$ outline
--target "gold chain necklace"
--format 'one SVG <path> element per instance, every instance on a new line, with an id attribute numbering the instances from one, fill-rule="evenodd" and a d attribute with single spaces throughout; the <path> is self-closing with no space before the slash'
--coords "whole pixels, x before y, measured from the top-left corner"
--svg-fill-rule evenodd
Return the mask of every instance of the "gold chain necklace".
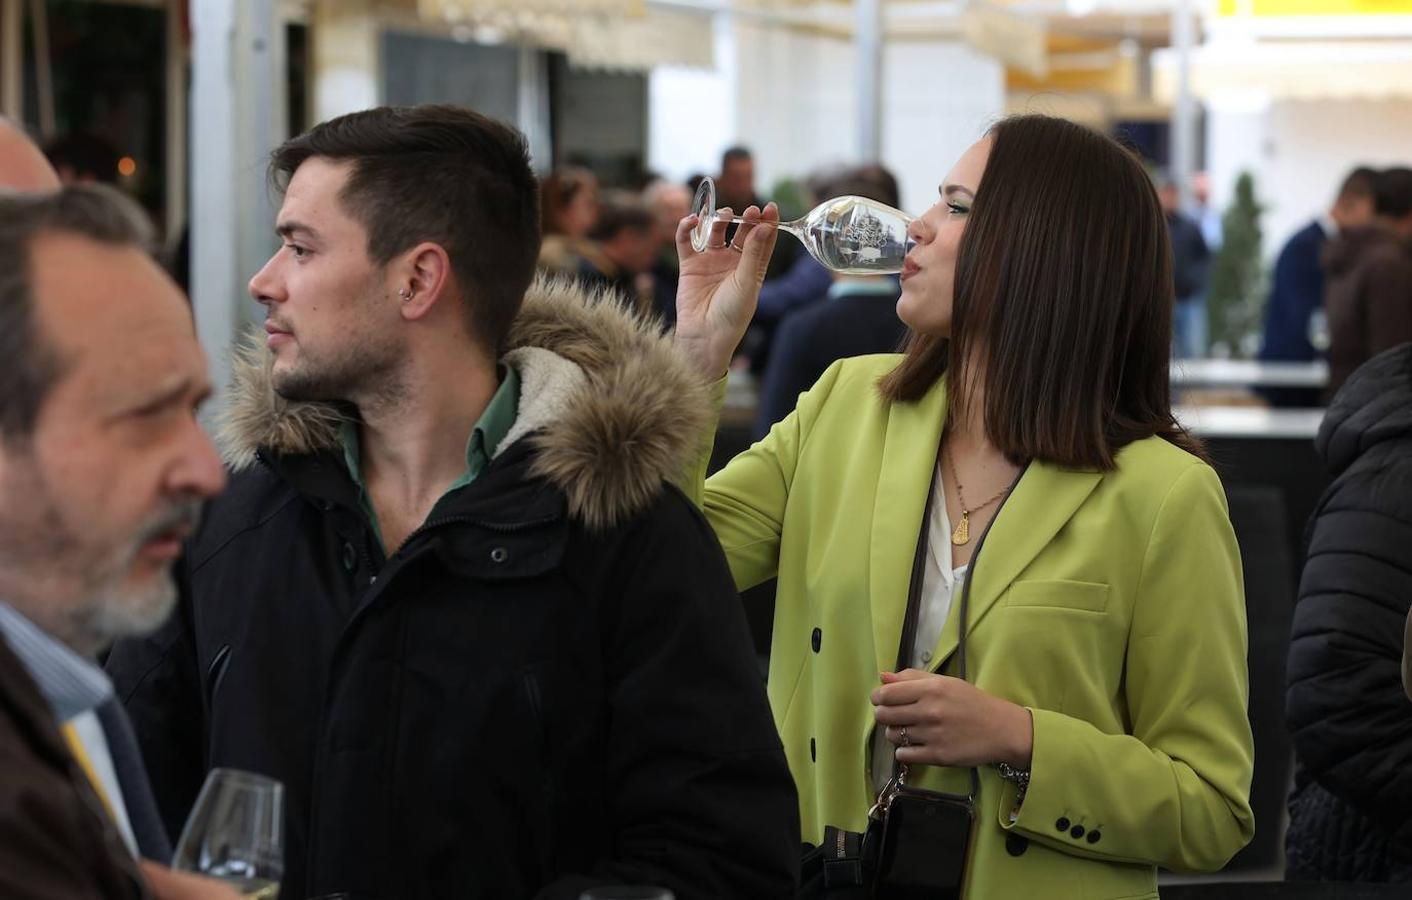
<path id="1" fill-rule="evenodd" d="M 952 545 L 961 546 L 969 543 L 969 514 L 982 510 L 998 500 L 1008 492 L 1009 487 L 1003 488 L 989 499 L 975 507 L 971 508 L 967 507 L 955 466 L 948 448 L 944 455 L 955 485 L 959 504 L 961 508 L 961 517 L 960 521 L 953 530 L 951 537 Z"/>

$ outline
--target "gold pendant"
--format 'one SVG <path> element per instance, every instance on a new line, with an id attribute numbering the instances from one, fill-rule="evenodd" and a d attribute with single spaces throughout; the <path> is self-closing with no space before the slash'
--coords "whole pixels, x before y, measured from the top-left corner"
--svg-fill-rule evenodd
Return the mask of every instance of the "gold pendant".
<path id="1" fill-rule="evenodd" d="M 951 538 L 953 545 L 959 546 L 967 544 L 969 540 L 969 534 L 968 513 L 963 510 L 960 522 L 956 526 L 952 533 Z"/>

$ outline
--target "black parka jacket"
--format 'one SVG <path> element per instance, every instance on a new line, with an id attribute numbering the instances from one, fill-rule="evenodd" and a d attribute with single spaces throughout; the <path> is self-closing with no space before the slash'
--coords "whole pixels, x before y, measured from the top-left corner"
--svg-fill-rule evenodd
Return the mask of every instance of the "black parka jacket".
<path id="1" fill-rule="evenodd" d="M 591 884 L 644 883 L 671 888 L 679 899 L 791 897 L 800 853 L 797 802 L 726 562 L 706 521 L 666 480 L 685 469 L 710 418 L 707 392 L 652 326 L 563 285 L 540 284 L 528 296 L 505 361 L 520 373 L 521 391 L 517 422 L 475 482 L 445 498 L 403 546 L 384 559 L 336 444 L 337 408 L 282 402 L 269 387 L 266 361 L 257 352 L 241 370 L 239 398 L 226 430 L 235 475 L 183 557 L 179 614 L 155 637 L 118 645 L 108 665 L 137 729 L 167 826 L 176 834 L 208 769 L 220 766 L 265 772 L 287 785 L 287 857 L 283 896 L 295 899 L 340 891 L 378 900 L 574 897 Z"/>
<path id="2" fill-rule="evenodd" d="M 1412 601 L 1412 343 L 1379 354 L 1358 370 L 1337 395 L 1322 425 L 1316 445 L 1334 478 L 1309 525 L 1307 559 L 1300 584 L 1288 661 L 1287 717 L 1296 751 L 1297 767 L 1286 841 L 1287 877 L 1294 880 L 1412 882 L 1412 705 L 1403 691 L 1400 674 L 1404 625 Z"/>

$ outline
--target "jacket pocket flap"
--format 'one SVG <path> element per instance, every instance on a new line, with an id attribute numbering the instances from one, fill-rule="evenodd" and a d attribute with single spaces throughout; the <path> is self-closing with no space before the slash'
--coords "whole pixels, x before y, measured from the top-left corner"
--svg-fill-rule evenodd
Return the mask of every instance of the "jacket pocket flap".
<path id="1" fill-rule="evenodd" d="M 1099 583 L 1065 580 L 1035 580 L 1014 582 L 1011 586 L 1005 603 L 1006 607 L 1034 607 L 1072 609 L 1100 613 L 1105 611 L 1109 585 Z"/>

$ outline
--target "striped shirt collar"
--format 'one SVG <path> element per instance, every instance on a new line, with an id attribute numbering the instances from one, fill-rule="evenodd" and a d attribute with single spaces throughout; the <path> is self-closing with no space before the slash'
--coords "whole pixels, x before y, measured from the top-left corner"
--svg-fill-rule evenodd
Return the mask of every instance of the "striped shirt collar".
<path id="1" fill-rule="evenodd" d="M 44 631 L 4 602 L 0 600 L 0 634 L 30 675 L 53 710 L 57 724 L 61 725 L 87 711 L 94 710 L 113 694 L 112 683 L 102 669 Z"/>

